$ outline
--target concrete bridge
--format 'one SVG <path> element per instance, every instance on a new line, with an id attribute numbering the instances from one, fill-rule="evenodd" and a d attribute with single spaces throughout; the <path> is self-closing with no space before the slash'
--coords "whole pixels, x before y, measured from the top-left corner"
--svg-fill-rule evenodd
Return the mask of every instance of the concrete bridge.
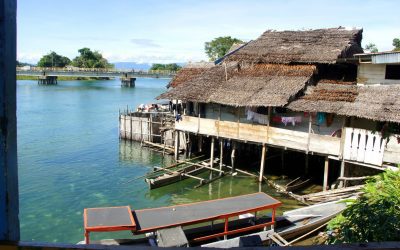
<path id="1" fill-rule="evenodd" d="M 140 70 L 130 70 L 108 69 L 84 68 L 77 68 L 73 67 L 69 68 L 51 68 L 29 67 L 17 67 L 17 75 L 26 76 L 38 76 L 38 84 L 57 84 L 57 77 L 60 76 L 83 77 L 99 77 L 120 78 L 123 86 L 134 87 L 136 78 L 169 78 L 173 77 L 177 73 L 174 71 L 168 71 L 150 70 L 146 71 Z"/>

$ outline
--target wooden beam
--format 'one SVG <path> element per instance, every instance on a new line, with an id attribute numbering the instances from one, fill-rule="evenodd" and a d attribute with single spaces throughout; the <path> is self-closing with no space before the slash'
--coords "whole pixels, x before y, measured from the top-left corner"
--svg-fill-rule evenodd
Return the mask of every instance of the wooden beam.
<path id="1" fill-rule="evenodd" d="M 260 171 L 259 182 L 262 182 L 263 180 L 264 173 L 265 163 L 266 150 L 266 146 L 264 143 L 262 146 L 262 153 L 261 158 Z"/>
<path id="2" fill-rule="evenodd" d="M 329 164 L 329 158 L 327 157 L 325 157 L 324 167 L 324 171 L 323 186 L 323 191 L 326 191 L 328 188 L 328 180 Z"/>
<path id="3" fill-rule="evenodd" d="M 0 50 L 0 104 L 0 124 L 1 128 L 0 133 L 0 224 L 0 241 L 19 241 L 20 236 L 19 217 L 19 203 L 18 180 L 17 155 L 16 96 L 16 16 L 17 0 L 1 1 L 0 16 L 0 31 L 1 35 L 0 40 L 1 45 Z M 0 246 L 1 250 L 4 247 Z M 9 247 L 5 246 L 6 250 Z"/>

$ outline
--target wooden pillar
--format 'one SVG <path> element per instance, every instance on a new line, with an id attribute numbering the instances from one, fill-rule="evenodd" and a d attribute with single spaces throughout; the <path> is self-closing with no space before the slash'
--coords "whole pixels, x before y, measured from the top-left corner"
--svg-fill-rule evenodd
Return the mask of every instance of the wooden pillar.
<path id="1" fill-rule="evenodd" d="M 326 191 L 328 188 L 328 180 L 329 164 L 329 160 L 328 156 L 325 157 L 324 170 L 323 187 L 323 191 Z"/>
<path id="2" fill-rule="evenodd" d="M 213 168 L 214 164 L 214 148 L 215 140 L 213 136 L 211 139 L 210 160 L 210 167 Z"/>
<path id="3" fill-rule="evenodd" d="M 232 146 L 231 159 L 231 166 L 232 164 L 231 172 L 234 172 L 235 168 L 235 161 L 236 147 L 236 143 L 234 142 L 232 142 Z"/>
<path id="4" fill-rule="evenodd" d="M 344 160 L 341 161 L 340 172 L 340 177 L 344 177 L 345 165 L 345 164 Z M 339 188 L 345 187 L 344 183 L 345 185 L 345 183 L 342 179 L 339 184 Z"/>
<path id="5" fill-rule="evenodd" d="M 308 174 L 309 172 L 309 156 L 308 152 L 305 156 L 305 174 Z"/>
<path id="6" fill-rule="evenodd" d="M 19 218 L 18 219 L 19 209 L 18 174 L 17 161 L 17 139 L 16 116 L 16 12 L 17 0 L 1 1 L 0 16 L 0 41 L 1 45 L 0 50 L 0 118 L 0 123 L 1 127 L 0 134 L 0 224 L 0 241 L 18 241 L 20 237 Z"/>
<path id="7" fill-rule="evenodd" d="M 179 158 L 179 138 L 180 140 L 179 135 L 179 131 L 175 131 L 175 136 L 174 155 L 176 162 Z"/>
<path id="8" fill-rule="evenodd" d="M 119 135 L 119 139 L 121 139 L 121 112 L 119 108 L 119 113 L 118 117 L 119 121 L 119 127 L 118 125 L 119 131 L 118 130 Z"/>
<path id="9" fill-rule="evenodd" d="M 266 151 L 267 151 L 265 143 L 264 145 L 263 143 L 262 148 L 261 158 L 260 171 L 259 182 L 262 182 L 263 181 L 263 177 L 264 173 L 265 163 Z"/>
<path id="10" fill-rule="evenodd" d="M 223 142 L 224 144 L 223 139 L 221 139 L 220 142 L 220 159 L 219 166 L 219 170 L 222 171 L 223 163 L 223 149 L 224 147 Z M 219 175 L 222 175 L 222 172 L 219 172 Z"/>
<path id="11" fill-rule="evenodd" d="M 200 154 L 203 150 L 202 151 L 203 142 L 201 134 L 199 137 L 198 135 L 198 151 Z"/>

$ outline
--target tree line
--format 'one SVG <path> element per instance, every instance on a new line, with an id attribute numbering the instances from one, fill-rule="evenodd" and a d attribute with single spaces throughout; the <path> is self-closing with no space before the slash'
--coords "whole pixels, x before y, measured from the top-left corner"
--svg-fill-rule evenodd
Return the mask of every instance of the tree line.
<path id="1" fill-rule="evenodd" d="M 48 54 L 41 57 L 37 64 L 38 67 L 59 67 L 72 66 L 82 68 L 112 68 L 115 66 L 110 63 L 103 57 L 101 53 L 97 51 L 93 51 L 87 47 L 78 50 L 79 55 L 72 60 L 67 57 L 60 55 L 53 51 Z"/>
<path id="2" fill-rule="evenodd" d="M 372 53 L 377 53 L 379 51 L 377 45 L 373 43 L 367 43 L 364 49 L 369 52 Z M 400 51 L 400 39 L 398 38 L 394 38 L 392 42 L 393 47 L 394 45 L 393 51 Z"/>

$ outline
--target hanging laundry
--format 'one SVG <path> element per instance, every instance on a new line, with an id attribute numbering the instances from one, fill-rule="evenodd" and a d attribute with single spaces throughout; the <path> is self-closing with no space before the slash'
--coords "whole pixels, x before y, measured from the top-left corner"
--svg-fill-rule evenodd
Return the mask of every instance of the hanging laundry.
<path id="1" fill-rule="evenodd" d="M 326 114 L 326 126 L 329 127 L 330 127 L 333 122 L 334 116 L 334 114 L 330 113 L 328 114 Z"/>
<path id="2" fill-rule="evenodd" d="M 281 123 L 282 121 L 281 116 L 273 116 L 272 119 L 273 122 L 276 123 Z"/>
<path id="3" fill-rule="evenodd" d="M 294 125 L 295 127 L 296 123 L 301 123 L 302 121 L 302 117 L 301 116 L 297 116 L 293 117 L 281 117 L 281 119 L 282 123 L 286 126 L 289 123 L 291 123 L 293 127 Z"/>
<path id="4" fill-rule="evenodd" d="M 325 113 L 321 112 L 318 112 L 317 115 L 317 124 L 320 125 L 324 123 L 326 119 L 326 117 Z"/>

